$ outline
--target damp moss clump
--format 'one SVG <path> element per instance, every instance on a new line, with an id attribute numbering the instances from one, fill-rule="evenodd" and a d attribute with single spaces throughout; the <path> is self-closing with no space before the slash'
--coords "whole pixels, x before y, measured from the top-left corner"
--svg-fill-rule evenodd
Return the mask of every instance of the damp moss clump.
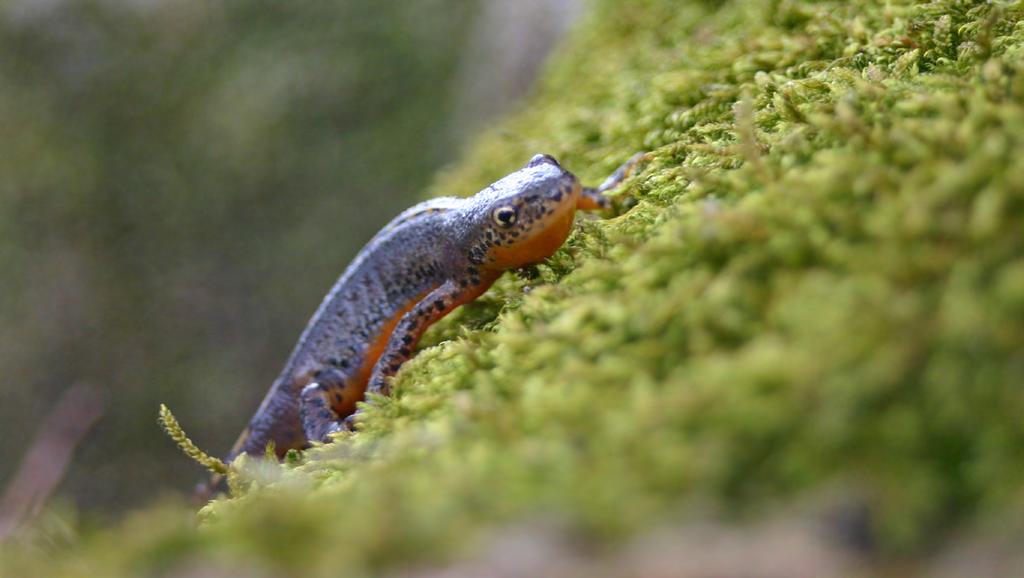
<path id="1" fill-rule="evenodd" d="M 478 303 L 442 322 L 397 377 L 394 398 L 374 400 L 358 431 L 279 467 L 242 463 L 248 482 L 237 497 L 207 505 L 199 531 L 164 510 L 85 540 L 46 566 L 53 576 L 89 569 L 111 575 L 241 563 L 257 572 L 334 576 L 341 567 L 356 576 L 440 564 L 481 547 L 495 528 L 526 521 L 552 523 L 591 545 L 611 544 L 698 511 L 741 522 L 825 492 L 848 496 L 866 510 L 864 526 L 876 551 L 914 557 L 940 547 L 958 533 L 989 524 L 1020 523 L 1024 499 L 1024 131 L 1024 6 L 1021 2 L 764 0 L 727 2 L 646 0 L 592 3 L 588 16 L 560 50 L 527 107 L 479 140 L 461 163 L 438 177 L 433 194 L 470 194 L 540 152 L 551 153 L 588 183 L 597 181 L 636 151 L 650 151 L 651 161 L 622 189 L 636 204 L 611 219 L 581 221 L 567 244 L 547 263 L 504 279 Z"/>

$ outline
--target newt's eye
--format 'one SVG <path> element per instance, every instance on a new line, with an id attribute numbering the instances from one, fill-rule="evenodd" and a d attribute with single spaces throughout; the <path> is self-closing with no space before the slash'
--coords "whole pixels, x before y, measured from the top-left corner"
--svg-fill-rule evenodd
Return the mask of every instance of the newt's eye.
<path id="1" fill-rule="evenodd" d="M 502 206 L 494 210 L 492 214 L 492 218 L 496 224 L 502 227 L 510 227 L 516 223 L 517 219 L 517 214 L 515 208 L 508 206 Z"/>

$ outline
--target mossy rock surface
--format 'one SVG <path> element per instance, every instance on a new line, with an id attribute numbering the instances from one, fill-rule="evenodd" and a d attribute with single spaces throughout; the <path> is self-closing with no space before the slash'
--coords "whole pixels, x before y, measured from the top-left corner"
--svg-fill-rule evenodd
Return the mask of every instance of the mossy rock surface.
<path id="1" fill-rule="evenodd" d="M 242 464 L 247 484 L 235 498 L 208 505 L 195 531 L 191 513 L 178 508 L 143 512 L 119 528 L 87 535 L 56 554 L 51 546 L 6 556 L 9 567 L 60 575 L 153 575 L 190 568 L 244 568 L 256 575 L 357 576 L 439 565 L 473 552 L 508 524 L 549 524 L 596 551 L 696 512 L 742 524 L 826 493 L 862 504 L 873 550 L 884 556 L 919 557 L 947 544 L 960 531 L 1021 522 L 1024 441 L 1024 6 L 1021 2 L 744 1 L 595 1 L 524 109 L 478 141 L 461 163 L 437 178 L 435 194 L 471 194 L 539 152 L 551 153 L 586 182 L 597 182 L 635 151 L 651 151 L 651 161 L 620 190 L 638 202 L 608 220 L 582 219 L 564 248 L 528 275 L 507 275 L 487 296 L 434 328 L 420 354 L 399 373 L 393 398 L 374 400 L 358 431 L 284 466 Z"/>

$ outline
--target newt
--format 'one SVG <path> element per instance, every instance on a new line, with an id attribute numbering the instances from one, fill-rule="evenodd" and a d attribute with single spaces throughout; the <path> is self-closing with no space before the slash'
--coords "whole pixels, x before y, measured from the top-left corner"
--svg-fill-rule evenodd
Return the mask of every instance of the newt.
<path id="1" fill-rule="evenodd" d="M 552 255 L 568 237 L 577 210 L 592 211 L 611 207 L 605 192 L 619 185 L 645 156 L 641 153 L 634 156 L 597 187 L 585 187 L 550 155 L 536 154 L 524 167 L 500 179 L 470 198 L 442 197 L 417 204 L 394 218 L 361 250 L 328 293 L 306 327 L 281 372 L 229 454 L 228 463 L 242 453 L 262 456 L 271 441 L 279 458 L 289 450 L 307 448 L 311 442 L 329 442 L 330 434 L 353 428 L 358 404 L 369 393 L 389 395 L 391 378 L 411 355 L 425 330 L 459 306 L 479 298 L 505 271 L 542 261 Z"/>

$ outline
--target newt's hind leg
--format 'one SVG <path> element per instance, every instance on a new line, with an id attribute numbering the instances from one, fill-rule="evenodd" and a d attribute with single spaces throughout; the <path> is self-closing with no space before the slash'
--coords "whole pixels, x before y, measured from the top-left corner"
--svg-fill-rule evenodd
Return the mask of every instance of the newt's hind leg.
<path id="1" fill-rule="evenodd" d="M 577 210 L 597 210 L 606 209 L 611 206 L 611 200 L 602 193 L 615 188 L 632 175 L 638 165 L 647 158 L 647 153 L 637 153 L 617 169 L 598 187 L 583 187 L 577 206 Z"/>
<path id="2" fill-rule="evenodd" d="M 339 373 L 333 370 L 319 371 L 315 377 L 315 381 L 303 388 L 299 396 L 299 414 L 306 439 L 311 442 L 328 441 L 328 435 L 335 432 L 342 431 L 341 418 L 335 409 L 345 398 L 345 380 Z"/>

